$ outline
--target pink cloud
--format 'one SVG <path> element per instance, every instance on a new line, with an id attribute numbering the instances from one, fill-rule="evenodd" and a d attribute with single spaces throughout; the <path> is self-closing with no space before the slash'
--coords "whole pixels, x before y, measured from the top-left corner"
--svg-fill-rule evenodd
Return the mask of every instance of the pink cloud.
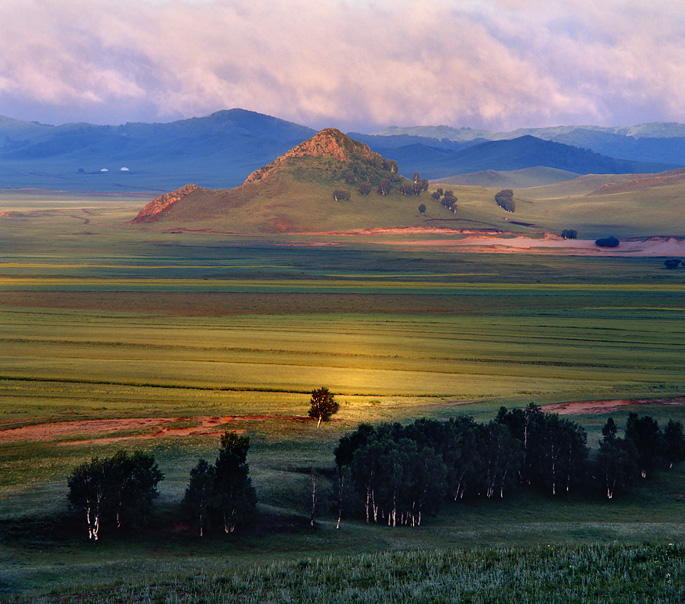
<path id="1" fill-rule="evenodd" d="M 4 33 L 0 38 L 0 113 L 27 119 L 109 122 L 158 119 L 165 120 L 206 114 L 222 108 L 242 107 L 318 127 L 328 125 L 372 129 L 386 125 L 445 124 L 503 128 L 564 123 L 620 123 L 663 120 L 685 121 L 685 108 L 678 97 L 685 77 L 682 8 L 673 0 L 657 0 L 648 6 L 631 0 L 514 1 L 510 0 L 475 1 L 460 4 L 439 0 L 411 0 L 373 3 L 336 0 L 291 0 L 287 2 L 260 0 L 173 0 L 166 2 L 83 0 L 3 0 L 0 10 Z"/>

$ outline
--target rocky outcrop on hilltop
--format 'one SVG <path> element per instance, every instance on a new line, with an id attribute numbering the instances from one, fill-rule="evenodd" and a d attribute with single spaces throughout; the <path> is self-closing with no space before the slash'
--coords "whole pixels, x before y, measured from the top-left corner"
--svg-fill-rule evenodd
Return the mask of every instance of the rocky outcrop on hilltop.
<path id="1" fill-rule="evenodd" d="M 163 214 L 173 205 L 188 195 L 202 188 L 194 184 L 188 184 L 172 192 L 160 196 L 154 199 L 145 206 L 130 223 L 136 224 L 140 223 L 153 222 L 160 219 Z"/>
<path id="2" fill-rule="evenodd" d="M 260 180 L 292 159 L 300 157 L 312 157 L 331 158 L 342 162 L 361 161 L 382 167 L 384 163 L 383 157 L 379 154 L 374 152 L 365 144 L 352 139 L 337 129 L 327 128 L 287 152 L 269 164 L 253 172 L 246 180 L 244 184 Z"/>

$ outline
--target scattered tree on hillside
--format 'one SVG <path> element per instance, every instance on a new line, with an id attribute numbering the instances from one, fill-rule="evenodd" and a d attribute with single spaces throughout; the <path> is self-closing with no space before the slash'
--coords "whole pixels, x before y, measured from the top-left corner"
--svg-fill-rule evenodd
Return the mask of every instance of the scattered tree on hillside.
<path id="1" fill-rule="evenodd" d="M 444 192 L 444 196 L 441 201 L 442 206 L 456 214 L 457 208 L 457 203 L 458 199 L 454 195 L 452 190 L 447 190 Z"/>
<path id="2" fill-rule="evenodd" d="M 437 191 L 436 191 L 432 193 L 431 196 L 435 201 L 439 201 L 442 195 L 442 193 L 440 193 Z"/>
<path id="3" fill-rule="evenodd" d="M 417 184 L 420 183 L 421 177 L 420 179 L 420 174 L 417 172 L 415 172 L 412 179 L 413 183 Z"/>
<path id="4" fill-rule="evenodd" d="M 388 194 L 390 191 L 390 182 L 387 178 L 383 178 L 379 183 L 377 190 L 378 193 L 384 196 Z"/>
<path id="5" fill-rule="evenodd" d="M 422 215 L 425 214 L 426 210 L 426 208 L 425 204 L 421 204 L 418 206 L 418 210 Z"/>
<path id="6" fill-rule="evenodd" d="M 414 185 L 410 183 L 402 183 L 399 188 L 399 193 L 402 195 L 413 195 L 414 193 Z"/>
<path id="7" fill-rule="evenodd" d="M 515 209 L 515 203 L 513 197 L 513 190 L 509 189 L 504 189 L 499 192 L 495 195 L 495 199 L 496 203 L 506 211 L 514 213 Z"/>
<path id="8" fill-rule="evenodd" d="M 577 231 L 573 229 L 563 229 L 561 233 L 561 237 L 564 239 L 577 239 Z"/>
<path id="9" fill-rule="evenodd" d="M 348 201 L 350 198 L 350 192 L 346 190 L 338 189 L 337 189 L 333 191 L 333 197 L 335 201 Z"/>
<path id="10" fill-rule="evenodd" d="M 334 396 L 325 386 L 311 391 L 310 408 L 308 414 L 309 417 L 317 420 L 317 429 L 322 421 L 327 421 L 339 410 L 339 404 L 335 401 Z"/>
<path id="11" fill-rule="evenodd" d="M 359 193 L 364 196 L 368 195 L 371 191 L 372 190 L 372 186 L 370 182 L 366 181 L 360 184 L 359 189 Z"/>

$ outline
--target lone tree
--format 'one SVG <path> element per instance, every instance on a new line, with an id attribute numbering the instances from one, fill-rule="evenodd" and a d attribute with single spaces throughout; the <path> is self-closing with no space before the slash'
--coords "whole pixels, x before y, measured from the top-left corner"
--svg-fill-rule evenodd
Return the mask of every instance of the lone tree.
<path id="1" fill-rule="evenodd" d="M 421 204 L 418 206 L 418 210 L 422 215 L 425 214 L 426 210 L 426 208 L 425 204 Z"/>
<path id="2" fill-rule="evenodd" d="M 317 429 L 320 425 L 321 421 L 329 421 L 330 417 L 338 411 L 339 405 L 334 399 L 334 397 L 326 387 L 322 387 L 312 391 L 308 416 L 317 420 Z"/>

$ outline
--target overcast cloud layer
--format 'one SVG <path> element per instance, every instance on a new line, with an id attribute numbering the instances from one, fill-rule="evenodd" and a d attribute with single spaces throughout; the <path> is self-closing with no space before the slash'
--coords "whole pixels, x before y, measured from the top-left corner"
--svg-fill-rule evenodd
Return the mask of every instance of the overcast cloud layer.
<path id="1" fill-rule="evenodd" d="M 165 121 L 208 114 L 219 109 L 241 107 L 315 127 L 336 126 L 349 130 L 371 131 L 387 125 L 452 125 L 499 129 L 566 124 L 622 125 L 657 121 L 685 121 L 685 104 L 682 96 L 685 79 L 685 12 L 679 0 L 439 0 L 2 0 L 0 7 L 0 115 L 49 123 L 77 121 L 120 123 L 131 121 Z"/>

